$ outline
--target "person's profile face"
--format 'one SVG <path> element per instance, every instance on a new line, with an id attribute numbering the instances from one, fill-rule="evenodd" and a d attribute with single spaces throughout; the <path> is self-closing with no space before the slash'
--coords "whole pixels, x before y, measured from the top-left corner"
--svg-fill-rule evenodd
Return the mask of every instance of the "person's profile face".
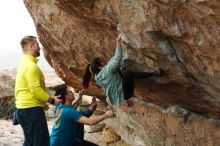
<path id="1" fill-rule="evenodd" d="M 67 89 L 66 95 L 66 99 L 67 98 L 72 101 L 76 98 L 75 97 L 73 93 L 70 89 Z"/>

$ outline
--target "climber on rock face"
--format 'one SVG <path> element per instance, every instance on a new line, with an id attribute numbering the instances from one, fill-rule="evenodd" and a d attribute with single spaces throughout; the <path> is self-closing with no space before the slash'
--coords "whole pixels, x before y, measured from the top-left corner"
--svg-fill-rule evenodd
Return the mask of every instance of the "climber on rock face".
<path id="1" fill-rule="evenodd" d="M 123 51 L 121 45 L 121 39 L 120 35 L 119 35 L 116 40 L 116 50 L 114 56 L 109 60 L 107 64 L 105 64 L 103 60 L 100 58 L 96 58 L 90 63 L 92 64 L 88 64 L 85 70 L 83 77 L 83 84 L 84 88 L 88 88 L 90 80 L 91 80 L 91 75 L 93 75 L 96 82 L 102 89 L 107 97 L 107 102 L 113 105 L 121 105 L 122 101 L 130 99 L 133 95 L 134 91 L 134 79 L 145 79 L 149 77 L 160 77 L 162 73 L 162 72 L 161 68 L 153 72 L 128 71 L 123 72 L 120 69 L 122 58 Z"/>

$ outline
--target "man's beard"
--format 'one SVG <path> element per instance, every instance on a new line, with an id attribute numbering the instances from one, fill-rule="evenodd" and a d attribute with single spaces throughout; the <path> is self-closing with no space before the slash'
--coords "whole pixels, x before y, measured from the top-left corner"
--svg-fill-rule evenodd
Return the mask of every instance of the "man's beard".
<path id="1" fill-rule="evenodd" d="M 39 57 L 40 56 L 40 52 L 36 52 L 36 57 Z"/>

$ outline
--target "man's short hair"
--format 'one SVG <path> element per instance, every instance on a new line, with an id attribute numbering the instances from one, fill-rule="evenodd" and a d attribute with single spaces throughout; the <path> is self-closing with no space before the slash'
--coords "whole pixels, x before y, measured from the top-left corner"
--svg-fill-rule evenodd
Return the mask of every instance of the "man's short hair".
<path id="1" fill-rule="evenodd" d="M 59 96 L 60 95 L 59 99 L 62 99 L 64 104 L 65 100 L 65 96 L 67 93 L 67 85 L 65 84 L 63 85 L 62 85 L 58 87 L 56 87 L 58 88 L 54 90 L 56 90 L 55 95 L 55 96 Z"/>
<path id="2" fill-rule="evenodd" d="M 25 47 L 30 43 L 35 42 L 33 41 L 37 39 L 37 37 L 33 36 L 26 36 L 22 38 L 20 42 L 23 52 L 28 50 L 25 49 L 27 48 Z"/>

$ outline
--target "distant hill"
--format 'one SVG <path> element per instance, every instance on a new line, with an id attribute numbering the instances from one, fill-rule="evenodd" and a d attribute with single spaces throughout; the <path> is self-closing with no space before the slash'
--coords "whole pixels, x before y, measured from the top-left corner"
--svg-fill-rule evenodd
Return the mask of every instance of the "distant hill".
<path id="1" fill-rule="evenodd" d="M 10 70 L 4 70 L 0 71 L 0 99 L 4 97 L 10 97 L 14 96 L 14 88 L 15 82 L 16 70 L 14 69 Z"/>

